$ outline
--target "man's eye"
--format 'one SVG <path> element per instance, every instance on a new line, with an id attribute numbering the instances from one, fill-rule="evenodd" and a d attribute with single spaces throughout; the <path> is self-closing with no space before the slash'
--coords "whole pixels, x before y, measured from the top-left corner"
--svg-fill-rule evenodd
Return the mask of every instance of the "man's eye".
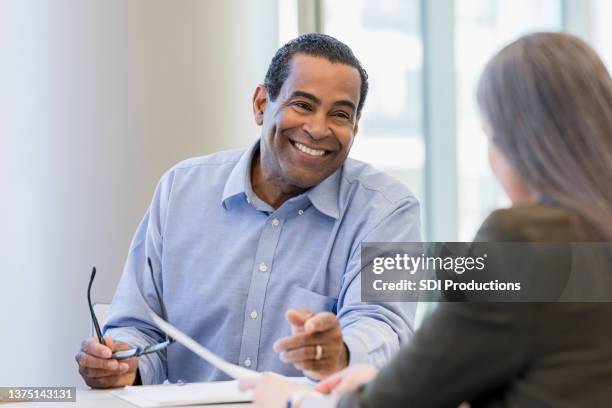
<path id="1" fill-rule="evenodd" d="M 335 112 L 333 115 L 344 120 L 349 120 L 350 122 L 351 117 L 348 113 L 341 111 L 337 111 L 339 112 Z"/>
<path id="2" fill-rule="evenodd" d="M 299 102 L 295 102 L 294 105 L 295 106 L 300 109 L 304 110 L 308 110 L 308 111 L 312 110 L 310 105 L 308 103 L 297 101 Z"/>

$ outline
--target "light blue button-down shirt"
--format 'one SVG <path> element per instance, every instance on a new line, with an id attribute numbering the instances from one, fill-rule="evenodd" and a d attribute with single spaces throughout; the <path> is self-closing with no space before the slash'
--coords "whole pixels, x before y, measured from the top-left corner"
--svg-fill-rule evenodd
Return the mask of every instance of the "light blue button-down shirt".
<path id="1" fill-rule="evenodd" d="M 416 303 L 364 303 L 360 301 L 360 244 L 365 241 L 374 242 L 420 241 L 418 201 L 401 183 L 364 163 L 348 158 L 343 166 L 317 186 L 287 201 L 276 210 L 254 195 L 250 180 L 251 159 L 259 147 L 258 142 L 251 149 L 227 151 L 182 162 L 167 172 L 158 184 L 151 204 L 136 232 L 105 328 L 106 334 L 130 344 L 144 346 L 164 339 L 147 315 L 136 282 L 140 283 L 150 304 L 157 305 L 145 259 L 151 258 L 171 323 L 228 361 L 260 371 L 272 371 L 291 376 L 304 375 L 290 364 L 282 363 L 273 348 L 275 341 L 291 333 L 284 313 L 290 308 L 306 308 L 314 312 L 331 311 L 337 314 L 350 355 L 350 364 L 365 362 L 381 366 L 399 349 L 399 343 L 411 338 Z M 224 380 L 228 377 L 180 345 L 174 343 L 165 352 L 140 357 L 139 368 L 143 384 L 164 382 Z"/>

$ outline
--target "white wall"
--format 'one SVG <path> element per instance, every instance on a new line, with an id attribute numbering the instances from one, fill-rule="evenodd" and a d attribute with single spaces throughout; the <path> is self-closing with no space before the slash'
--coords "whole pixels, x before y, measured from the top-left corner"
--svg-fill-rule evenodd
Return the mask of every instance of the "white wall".
<path id="1" fill-rule="evenodd" d="M 252 121 L 250 99 L 255 85 L 262 80 L 268 63 L 278 43 L 276 0 L 173 0 L 0 0 L 0 386 L 53 385 L 82 385 L 73 357 L 88 330 L 86 288 L 92 264 L 98 266 L 95 299 L 110 302 L 135 228 L 147 206 L 159 176 L 170 166 L 181 159 L 231 147 L 245 146 L 260 134 Z"/>

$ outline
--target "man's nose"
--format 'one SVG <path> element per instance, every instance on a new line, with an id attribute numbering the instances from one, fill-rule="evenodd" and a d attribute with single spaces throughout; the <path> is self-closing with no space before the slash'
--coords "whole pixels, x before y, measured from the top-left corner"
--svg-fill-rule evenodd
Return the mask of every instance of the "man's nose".
<path id="1" fill-rule="evenodd" d="M 327 120 L 327 116 L 324 114 L 316 114 L 311 116 L 304 126 L 304 129 L 313 139 L 318 140 L 325 138 L 329 135 L 330 131 Z"/>

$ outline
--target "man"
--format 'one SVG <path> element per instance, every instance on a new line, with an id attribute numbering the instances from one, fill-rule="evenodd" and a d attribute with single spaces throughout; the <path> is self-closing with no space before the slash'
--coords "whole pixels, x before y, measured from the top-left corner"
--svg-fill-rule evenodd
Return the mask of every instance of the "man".
<path id="1" fill-rule="evenodd" d="M 419 241 L 419 203 L 404 186 L 369 166 L 347 158 L 357 130 L 368 87 L 367 75 L 349 48 L 338 40 L 322 34 L 306 34 L 286 44 L 274 55 L 263 85 L 257 86 L 253 98 L 254 119 L 262 129 L 261 139 L 247 150 L 223 152 L 182 162 L 163 175 L 149 209 L 136 232 L 106 327 L 106 347 L 94 339 L 86 340 L 76 357 L 81 375 L 89 386 L 100 388 L 142 383 L 224 380 L 228 377 L 175 343 L 163 351 L 121 361 L 111 359 L 111 350 L 154 344 L 165 339 L 147 315 L 138 291 L 154 300 L 152 285 L 146 278 L 146 258 L 150 257 L 171 323 L 230 362 L 261 371 L 272 371 L 291 376 L 306 375 L 318 379 L 361 361 L 381 366 L 399 349 L 399 343 L 411 336 L 415 304 L 360 303 L 360 244 L 364 241 Z"/>

